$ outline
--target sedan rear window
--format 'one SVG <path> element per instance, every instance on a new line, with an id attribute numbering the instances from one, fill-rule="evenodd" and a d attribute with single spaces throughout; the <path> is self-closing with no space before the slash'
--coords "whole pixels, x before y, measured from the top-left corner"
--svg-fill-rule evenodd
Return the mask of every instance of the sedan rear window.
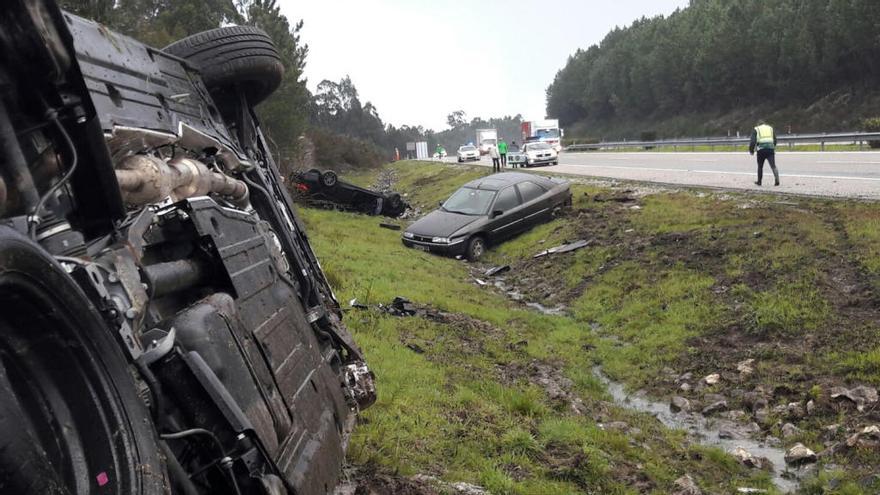
<path id="1" fill-rule="evenodd" d="M 442 206 L 443 210 L 448 212 L 469 215 L 484 215 L 487 213 L 489 206 L 496 195 L 495 191 L 466 188 L 462 188 L 452 195 Z"/>

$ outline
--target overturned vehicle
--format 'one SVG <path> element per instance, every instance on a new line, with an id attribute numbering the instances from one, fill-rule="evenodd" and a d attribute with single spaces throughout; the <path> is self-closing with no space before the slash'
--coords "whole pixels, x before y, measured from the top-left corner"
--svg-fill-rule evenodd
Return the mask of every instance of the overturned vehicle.
<path id="1" fill-rule="evenodd" d="M 0 494 L 311 494 L 332 492 L 339 478 L 346 445 L 357 412 L 376 400 L 371 372 L 340 318 L 340 310 L 284 188 L 252 108 L 280 85 L 284 69 L 268 35 L 253 27 L 228 27 L 206 32 L 157 50 L 65 12 L 48 0 L 11 0 L 0 13 L 0 376 Z"/>
<path id="2" fill-rule="evenodd" d="M 338 176 L 334 171 L 328 170 L 323 172 L 317 169 L 313 169 L 296 174 L 294 178 L 294 187 L 299 201 L 317 207 L 357 212 L 372 215 L 380 215 L 392 218 L 400 217 L 409 207 L 399 194 L 393 192 L 386 194 L 368 189 L 340 180 Z"/>

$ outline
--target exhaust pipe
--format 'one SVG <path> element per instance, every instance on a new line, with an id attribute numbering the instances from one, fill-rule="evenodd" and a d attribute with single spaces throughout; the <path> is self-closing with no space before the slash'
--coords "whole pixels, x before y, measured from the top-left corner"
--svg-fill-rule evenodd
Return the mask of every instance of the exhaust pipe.
<path id="1" fill-rule="evenodd" d="M 202 162 L 185 158 L 174 159 L 167 162 L 157 157 L 146 155 L 133 155 L 122 161 L 116 169 L 116 175 L 125 203 L 134 206 L 141 206 L 160 202 L 170 197 L 174 202 L 192 197 L 216 194 L 228 199 L 239 207 L 248 207 L 249 192 L 245 183 L 219 172 L 212 171 Z"/>

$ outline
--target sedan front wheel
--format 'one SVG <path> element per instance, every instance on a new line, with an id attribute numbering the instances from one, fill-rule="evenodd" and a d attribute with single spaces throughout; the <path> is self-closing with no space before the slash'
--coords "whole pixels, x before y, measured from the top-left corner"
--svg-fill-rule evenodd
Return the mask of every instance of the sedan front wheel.
<path id="1" fill-rule="evenodd" d="M 474 236 L 469 240 L 467 249 L 466 254 L 468 260 L 472 262 L 478 261 L 484 253 L 486 248 L 485 241 L 482 237 L 478 236 Z"/>

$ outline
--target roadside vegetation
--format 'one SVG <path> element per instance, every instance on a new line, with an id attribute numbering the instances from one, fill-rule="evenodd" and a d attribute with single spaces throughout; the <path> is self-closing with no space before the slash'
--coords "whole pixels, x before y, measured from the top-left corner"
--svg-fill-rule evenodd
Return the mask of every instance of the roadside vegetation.
<path id="1" fill-rule="evenodd" d="M 377 218 L 320 210 L 303 211 L 315 247 L 344 307 L 353 298 L 372 309 L 348 309 L 346 319 L 376 370 L 380 399 L 358 425 L 350 453 L 362 485 L 410 488 L 417 474 L 478 484 L 494 493 L 676 493 L 675 480 L 689 473 L 707 493 L 731 493 L 741 486 L 774 490 L 768 472 L 745 468 L 721 450 L 703 447 L 645 415 L 616 406 L 593 371 L 598 365 L 606 375 L 663 402 L 679 394 L 702 406 L 711 394 L 723 395 L 730 410 L 760 424 L 758 435 L 776 438 L 786 449 L 797 441 L 818 452 L 863 427 L 878 423 L 875 408 L 860 411 L 829 398 L 832 386 L 880 385 L 880 339 L 876 297 L 880 275 L 880 206 L 873 204 L 768 196 L 690 192 L 598 183 L 576 184 L 573 212 L 493 249 L 480 267 L 403 248 L 397 232 L 379 228 Z M 483 168 L 402 162 L 382 170 L 346 178 L 369 187 L 381 175 L 425 213 L 465 181 L 486 173 Z M 821 461 L 839 468 L 804 484 L 804 493 L 870 493 L 879 488 L 866 478 L 880 462 L 878 450 L 855 448 L 830 453 Z M 412 318 L 394 317 L 376 308 L 398 296 L 407 297 L 421 310 Z M 593 240 L 592 246 L 570 254 L 533 259 L 532 255 L 548 247 L 583 238 Z M 512 265 L 499 288 L 481 272 L 491 265 Z M 524 305 L 535 301 L 562 314 L 543 314 Z M 715 387 L 701 384 L 702 377 L 718 372 L 721 379 Z M 737 365 L 753 358 L 751 373 L 739 373 Z M 782 425 L 795 424 L 798 434 L 783 437 Z M 841 426 L 832 436 L 824 429 L 833 423 Z M 802 415 L 784 408 L 800 403 Z M 766 402 L 766 414 L 755 403 L 757 397 Z"/>
<path id="2" fill-rule="evenodd" d="M 794 132 L 854 131 L 862 128 L 862 118 L 878 116 L 880 97 L 875 88 L 879 73 L 877 39 L 880 11 L 872 0 L 759 1 L 696 0 L 668 16 L 639 19 L 627 27 L 613 29 L 599 44 L 576 50 L 548 87 L 547 113 L 561 119 L 569 137 L 588 137 L 612 140 L 637 137 L 642 132 L 656 132 L 659 137 L 717 135 L 736 130 L 747 132 L 758 118 L 766 118 L 781 130 L 791 126 Z"/>

